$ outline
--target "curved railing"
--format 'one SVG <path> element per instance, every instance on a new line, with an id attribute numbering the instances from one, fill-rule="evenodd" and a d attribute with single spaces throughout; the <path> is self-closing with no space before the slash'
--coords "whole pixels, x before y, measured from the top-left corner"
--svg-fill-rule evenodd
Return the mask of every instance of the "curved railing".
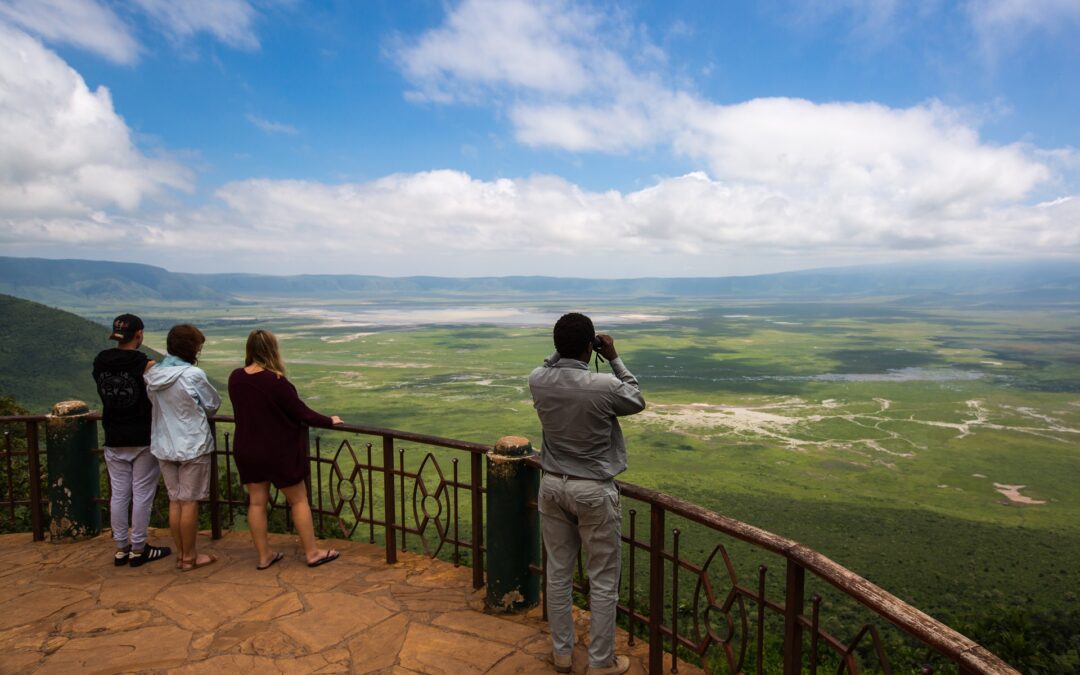
<path id="1" fill-rule="evenodd" d="M 1017 672 L 983 647 L 810 548 L 675 497 L 632 484 L 619 482 L 624 505 L 624 564 L 619 610 L 631 642 L 648 639 L 649 672 L 661 673 L 668 658 L 671 672 L 677 672 L 679 660 L 693 656 L 706 670 L 800 673 L 834 666 L 837 673 L 858 673 L 868 669 L 893 672 L 881 628 L 894 627 L 907 640 L 936 652 L 948 672 L 997 674 Z M 383 428 L 344 424 L 329 429 L 336 441 L 319 432 L 308 442 L 312 467 L 309 490 L 317 526 L 346 538 L 361 537 L 385 547 L 387 562 L 396 562 L 398 552 L 413 546 L 429 556 L 444 556 L 456 564 L 471 564 L 476 589 L 484 585 L 484 456 L 492 446 Z M 49 416 L 0 417 L 5 433 L 0 458 L 7 493 L 0 505 L 0 523 L 21 507 L 29 508 L 34 539 L 44 539 L 44 508 L 38 426 Z M 219 428 L 208 508 L 214 538 L 247 507 L 232 457 L 230 432 Z M 821 593 L 805 596 L 812 585 L 831 588 L 888 623 L 880 627 L 871 620 L 860 625 L 850 640 L 841 640 L 823 628 Z M 737 545 L 783 562 L 783 581 L 769 578 L 769 564 L 758 564 L 754 584 L 742 583 L 729 549 Z M 16 494 L 16 477 L 24 464 L 30 491 L 24 498 Z M 468 477 L 462 478 L 458 458 L 447 454 L 456 451 L 469 456 Z M 649 510 L 648 524 L 638 524 L 638 509 L 629 500 Z M 425 453 L 415 459 L 409 446 L 425 446 Z M 232 417 L 215 417 L 218 427 L 233 423 Z M 273 493 L 272 508 L 288 512 Z M 921 672 L 934 672 L 935 663 L 926 663 Z M 587 591 L 587 580 L 579 579 L 578 590 Z M 94 423 L 100 417 L 93 413 L 85 418 Z M 691 557 L 696 554 L 705 559 L 699 565 Z M 21 425 L 22 433 L 8 431 Z M 98 500 L 107 509 L 107 497 Z"/>

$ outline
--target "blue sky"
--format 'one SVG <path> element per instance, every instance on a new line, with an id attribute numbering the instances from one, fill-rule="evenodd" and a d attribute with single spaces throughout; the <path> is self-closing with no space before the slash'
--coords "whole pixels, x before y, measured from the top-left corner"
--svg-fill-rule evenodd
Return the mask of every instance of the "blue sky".
<path id="1" fill-rule="evenodd" d="M 476 275 L 531 274 L 616 277 L 749 274 L 829 265 L 960 258 L 1077 257 L 1080 249 L 1080 2 L 1073 0 L 826 0 L 571 2 L 560 0 L 364 0 L 313 3 L 296 0 L 0 0 L 0 253 L 19 256 L 74 257 L 144 262 L 179 271 Z"/>

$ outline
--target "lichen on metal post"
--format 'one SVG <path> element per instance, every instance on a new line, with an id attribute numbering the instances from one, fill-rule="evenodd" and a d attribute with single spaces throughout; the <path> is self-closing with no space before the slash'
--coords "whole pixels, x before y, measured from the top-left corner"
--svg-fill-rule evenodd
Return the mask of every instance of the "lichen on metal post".
<path id="1" fill-rule="evenodd" d="M 67 401 L 55 404 L 46 424 L 46 450 L 48 466 L 48 494 L 50 518 L 50 542 L 69 542 L 96 536 L 101 533 L 101 513 L 96 500 L 100 495 L 99 463 L 93 451 L 97 445 L 96 422 L 90 418 L 88 405 L 81 401 Z"/>
<path id="2" fill-rule="evenodd" d="M 508 436 L 499 440 L 487 456 L 487 585 L 486 604 L 488 608 L 509 612 L 531 608 L 539 604 L 540 578 L 530 569 L 540 565 L 540 525 L 536 502 L 540 478 L 539 471 L 525 460 L 535 454 L 527 438 L 516 436 Z"/>

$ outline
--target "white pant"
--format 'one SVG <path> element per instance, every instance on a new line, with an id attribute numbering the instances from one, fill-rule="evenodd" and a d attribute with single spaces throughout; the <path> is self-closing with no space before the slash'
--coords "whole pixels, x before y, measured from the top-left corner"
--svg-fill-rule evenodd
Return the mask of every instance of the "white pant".
<path id="1" fill-rule="evenodd" d="M 548 618 L 554 653 L 562 655 L 571 654 L 575 640 L 572 612 L 572 585 L 579 549 L 583 544 L 588 559 L 587 568 L 590 590 L 589 601 L 591 614 L 589 656 L 590 666 L 601 667 L 609 665 L 614 656 L 614 635 L 619 585 L 621 553 L 621 515 L 619 493 L 614 481 L 574 480 L 546 474 L 541 481 L 538 504 L 542 519 L 542 531 L 547 556 L 545 572 L 546 577 Z"/>
<path id="2" fill-rule="evenodd" d="M 104 455 L 109 476 L 111 493 L 110 504 L 110 524 L 118 551 L 129 547 L 137 551 L 144 550 L 147 538 L 147 530 L 160 473 L 158 461 L 150 452 L 149 446 L 133 447 L 104 448 Z M 131 506 L 130 539 L 128 513 Z"/>

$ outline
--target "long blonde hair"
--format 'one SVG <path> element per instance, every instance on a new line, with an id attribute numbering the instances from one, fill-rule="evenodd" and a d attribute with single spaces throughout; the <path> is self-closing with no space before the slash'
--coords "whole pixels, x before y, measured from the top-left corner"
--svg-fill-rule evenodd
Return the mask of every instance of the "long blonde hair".
<path id="1" fill-rule="evenodd" d="M 255 329 L 249 335 L 246 345 L 246 353 L 245 366 L 257 365 L 268 371 L 275 373 L 280 377 L 285 377 L 285 368 L 281 357 L 277 339 L 269 330 Z"/>

